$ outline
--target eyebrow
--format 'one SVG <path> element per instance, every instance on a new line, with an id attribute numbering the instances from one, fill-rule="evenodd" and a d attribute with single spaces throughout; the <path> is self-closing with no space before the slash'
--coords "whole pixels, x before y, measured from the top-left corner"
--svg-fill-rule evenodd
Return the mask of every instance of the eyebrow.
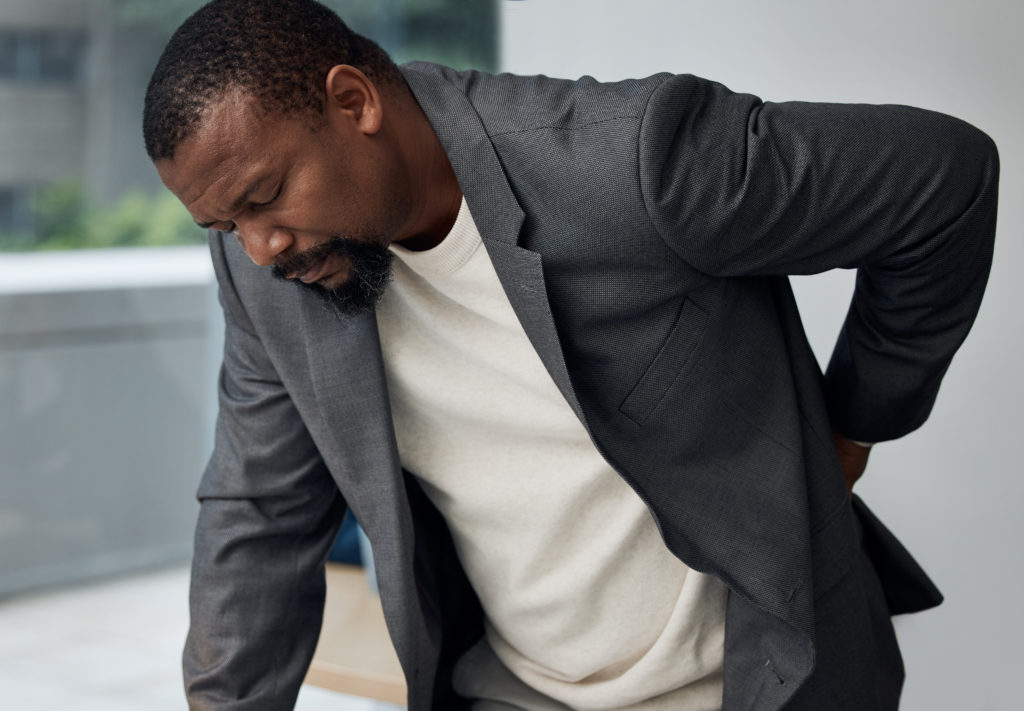
<path id="1" fill-rule="evenodd" d="M 266 176 L 262 176 L 248 186 L 243 193 L 230 204 L 226 212 L 233 213 L 238 211 L 242 205 L 250 201 L 252 194 L 258 190 L 266 180 Z M 201 222 L 193 218 L 196 223 L 200 228 L 208 229 L 221 220 L 207 222 Z"/>

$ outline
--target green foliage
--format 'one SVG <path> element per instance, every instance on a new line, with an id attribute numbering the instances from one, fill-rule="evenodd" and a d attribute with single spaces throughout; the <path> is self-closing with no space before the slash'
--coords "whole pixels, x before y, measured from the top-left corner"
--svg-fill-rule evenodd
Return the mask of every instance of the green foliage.
<path id="1" fill-rule="evenodd" d="M 68 180 L 38 191 L 33 202 L 33 214 L 37 237 L 36 243 L 45 242 L 55 244 L 72 244 L 80 238 L 86 209 L 86 203 L 84 191 L 80 182 L 76 180 Z"/>
<path id="2" fill-rule="evenodd" d="M 34 201 L 35 235 L 0 235 L 0 250 L 47 250 L 137 246 L 159 246 L 201 243 L 205 234 L 194 222 L 189 214 L 173 195 L 166 191 L 152 197 L 139 191 L 129 192 L 110 205 L 95 205 L 88 201 L 80 180 L 68 180 L 40 190 Z"/>

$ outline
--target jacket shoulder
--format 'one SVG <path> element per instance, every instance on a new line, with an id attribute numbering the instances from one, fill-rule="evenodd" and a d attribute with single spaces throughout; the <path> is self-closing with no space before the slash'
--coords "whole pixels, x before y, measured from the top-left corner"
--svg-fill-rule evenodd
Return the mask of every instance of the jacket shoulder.
<path id="1" fill-rule="evenodd" d="M 459 71 L 440 65 L 418 62 L 403 66 L 449 84 L 465 95 L 479 116 L 487 132 L 492 136 L 538 129 L 560 129 L 571 130 L 592 124 L 619 119 L 641 119 L 652 94 L 674 75 L 663 73 L 640 79 L 629 79 L 603 83 L 588 75 L 574 80 L 549 77 L 545 75 L 522 76 L 508 73 L 494 74 L 472 70 Z"/>

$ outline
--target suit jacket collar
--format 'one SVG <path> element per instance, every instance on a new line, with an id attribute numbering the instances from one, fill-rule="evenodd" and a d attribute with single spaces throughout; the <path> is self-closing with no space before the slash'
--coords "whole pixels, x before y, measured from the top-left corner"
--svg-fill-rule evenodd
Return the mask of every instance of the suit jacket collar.
<path id="1" fill-rule="evenodd" d="M 517 242 L 524 218 L 524 214 L 510 187 L 490 139 L 476 111 L 465 94 L 451 80 L 458 79 L 458 74 L 448 68 L 422 63 L 402 66 L 402 72 L 417 101 L 433 127 L 451 163 L 477 226 L 485 240 L 513 245 Z"/>
<path id="2" fill-rule="evenodd" d="M 502 286 L 523 328 L 550 375 L 572 409 L 586 427 L 586 420 L 572 386 L 547 296 L 541 255 L 518 246 L 525 215 L 511 188 L 489 135 L 472 103 L 457 83 L 466 76 L 446 67 L 423 63 L 402 66 L 402 72 L 417 101 L 431 123 L 451 163 L 472 215 Z"/>

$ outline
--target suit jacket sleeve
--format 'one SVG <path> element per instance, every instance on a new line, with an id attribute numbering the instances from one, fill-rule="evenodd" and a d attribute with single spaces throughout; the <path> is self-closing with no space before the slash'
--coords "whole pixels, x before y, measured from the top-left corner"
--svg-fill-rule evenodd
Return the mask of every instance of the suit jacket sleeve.
<path id="1" fill-rule="evenodd" d="M 711 275 L 732 277 L 775 274 L 810 274 L 838 267 L 858 269 L 855 294 L 826 374 L 826 392 L 834 427 L 855 440 L 876 441 L 898 437 L 918 427 L 927 417 L 948 364 L 970 328 L 979 306 L 990 266 L 996 219 L 998 156 L 993 142 L 982 132 L 952 117 L 910 107 L 797 103 L 768 103 L 750 95 L 733 93 L 721 85 L 685 75 L 670 78 L 653 93 L 644 116 L 639 143 L 641 187 L 650 217 L 669 246 L 691 265 Z"/>
<path id="2" fill-rule="evenodd" d="M 183 658 L 186 688 L 191 709 L 227 711 L 292 709 L 318 637 L 325 589 L 323 563 L 344 511 L 341 497 L 233 288 L 219 235 L 211 232 L 211 243 L 226 321 L 226 344 L 219 388 L 220 405 L 214 452 L 197 492 L 201 506 L 196 532 L 190 597 L 191 623 Z"/>

